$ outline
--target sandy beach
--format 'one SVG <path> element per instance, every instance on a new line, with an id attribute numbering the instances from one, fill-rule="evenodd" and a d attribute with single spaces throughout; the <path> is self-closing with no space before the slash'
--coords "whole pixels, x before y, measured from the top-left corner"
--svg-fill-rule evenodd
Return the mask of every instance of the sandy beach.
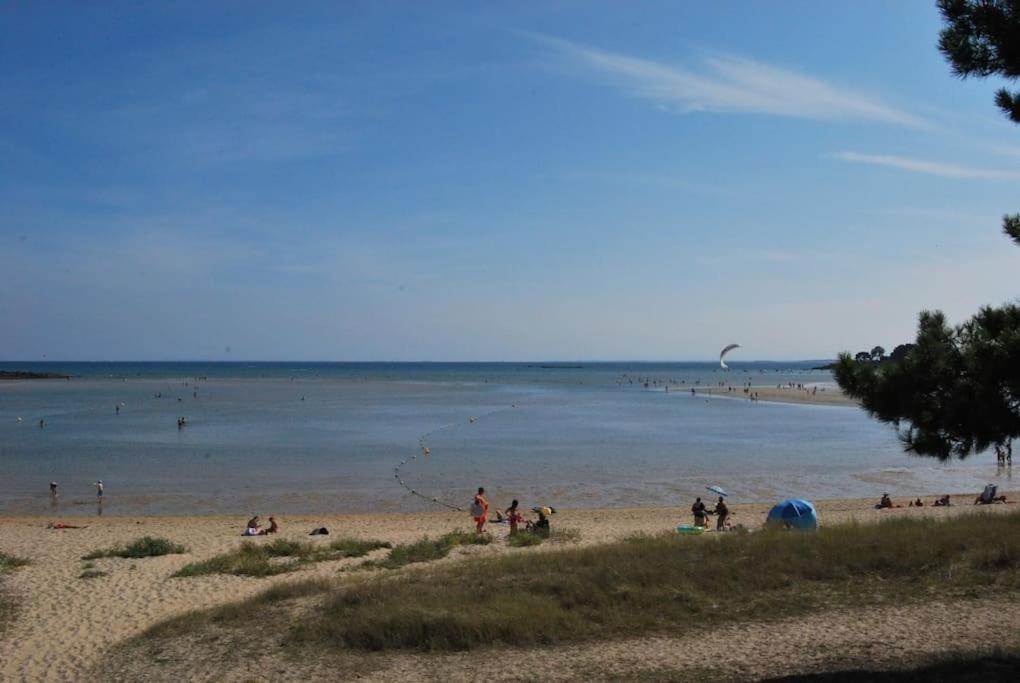
<path id="1" fill-rule="evenodd" d="M 811 386 L 796 387 L 767 385 L 768 386 L 752 386 L 748 388 L 749 393 L 744 393 L 743 388 L 735 387 L 731 389 L 720 387 L 703 389 L 698 388 L 696 393 L 744 400 L 750 400 L 749 395 L 754 394 L 756 400 L 771 402 L 842 406 L 855 406 L 860 405 L 858 401 L 844 394 L 838 387 L 833 385 Z"/>
<path id="2" fill-rule="evenodd" d="M 47 529 L 48 518 L 0 517 L 0 551 L 26 558 L 32 563 L 1 578 L 2 587 L 18 601 L 18 614 L 0 638 L 0 681 L 80 680 L 102 663 L 107 649 L 164 619 L 198 608 L 210 607 L 248 597 L 272 585 L 318 576 L 335 576 L 338 569 L 364 560 L 354 559 L 317 563 L 308 569 L 269 578 L 250 578 L 220 575 L 182 579 L 169 576 L 185 564 L 222 553 L 240 544 L 243 519 L 220 517 L 158 517 L 74 519 L 88 528 L 60 530 Z M 332 516 L 289 516 L 282 519 L 282 538 L 323 542 L 343 536 L 402 543 L 470 526 L 466 514 L 437 512 L 418 514 L 375 514 Z M 657 533 L 691 521 L 685 508 L 573 509 L 560 511 L 553 520 L 558 527 L 579 529 L 581 544 L 593 544 L 622 538 L 638 532 Z M 816 504 L 823 524 L 870 523 L 902 515 L 947 517 L 966 513 L 995 514 L 1016 509 L 1011 505 L 972 507 L 973 495 L 960 494 L 952 508 L 925 508 L 873 509 L 874 500 L 825 500 Z M 163 536 L 188 548 L 187 554 L 133 560 L 114 558 L 95 560 L 96 569 L 107 572 L 103 577 L 81 580 L 82 554 L 131 541 L 144 535 Z M 732 505 L 734 523 L 757 529 L 767 513 L 767 505 Z M 611 652 L 599 647 L 599 652 L 570 647 L 581 668 L 565 668 L 561 660 L 556 677 L 569 678 Z M 460 550 L 443 562 L 455 562 L 467 553 L 546 552 L 555 548 L 513 549 L 500 542 L 486 546 Z M 866 635 L 869 624 L 848 617 L 836 631 L 844 641 L 874 641 Z M 381 680 L 412 676 L 413 658 L 403 655 L 395 658 L 388 674 L 378 673 Z M 953 631 L 948 624 L 944 633 L 937 627 L 925 628 L 932 649 L 936 651 Z M 617 666 L 638 656 L 625 644 L 615 643 Z M 473 678 L 468 660 L 452 655 L 441 661 L 460 662 L 461 678 Z M 909 622 L 923 617 L 901 609 L 888 618 Z M 308 537 L 309 529 L 325 524 L 333 534 L 328 537 Z M 674 643 L 660 643 L 653 651 L 669 652 Z M 493 525 L 493 535 L 506 536 L 506 527 Z M 982 629 L 967 629 L 979 638 Z M 450 674 L 445 669 L 433 672 L 437 676 Z M 377 551 L 368 557 L 378 557 L 387 551 Z M 195 669 L 196 678 L 202 679 L 201 669 Z M 770 661 L 782 663 L 779 654 Z"/>

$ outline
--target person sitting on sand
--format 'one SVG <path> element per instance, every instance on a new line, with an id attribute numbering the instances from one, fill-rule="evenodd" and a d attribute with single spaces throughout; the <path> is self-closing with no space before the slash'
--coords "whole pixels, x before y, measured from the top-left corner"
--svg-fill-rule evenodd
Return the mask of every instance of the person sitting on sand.
<path id="1" fill-rule="evenodd" d="M 1006 495 L 996 496 L 997 490 L 997 486 L 988 483 L 983 491 L 975 500 L 974 505 L 983 504 L 1006 503 Z"/>
<path id="2" fill-rule="evenodd" d="M 950 506 L 951 504 L 949 495 L 944 495 L 936 500 L 932 505 L 939 507 Z"/>
<path id="3" fill-rule="evenodd" d="M 244 536 L 254 536 L 263 535 L 264 532 L 259 523 L 259 518 L 257 514 L 249 520 L 243 533 Z"/>
<path id="4" fill-rule="evenodd" d="M 514 499 L 509 507 L 505 511 L 506 518 L 509 522 L 510 526 L 510 536 L 518 534 L 518 525 L 524 519 L 518 508 L 519 503 L 517 499 Z"/>
<path id="5" fill-rule="evenodd" d="M 722 496 L 719 497 L 713 513 L 717 515 L 717 525 L 716 530 L 720 531 L 724 530 L 729 516 L 729 511 Z"/>
<path id="6" fill-rule="evenodd" d="M 264 534 L 271 534 L 279 532 L 279 526 L 273 516 L 269 517 L 270 526 L 266 530 L 265 528 Z"/>
<path id="7" fill-rule="evenodd" d="M 922 507 L 924 506 L 924 502 L 918 497 L 914 503 L 915 508 L 916 507 Z"/>
<path id="8" fill-rule="evenodd" d="M 550 521 L 543 510 L 538 510 L 538 520 L 533 523 L 528 522 L 528 530 L 537 535 L 543 538 L 548 538 L 551 533 Z"/>
<path id="9" fill-rule="evenodd" d="M 485 532 L 485 525 L 487 521 L 488 511 L 489 506 L 485 495 L 485 491 L 484 487 L 479 487 L 478 491 L 473 500 L 471 508 L 471 513 L 476 525 L 476 533 L 480 534 Z"/>
<path id="10" fill-rule="evenodd" d="M 694 517 L 694 526 L 703 527 L 707 527 L 707 510 L 705 505 L 699 496 L 696 500 L 691 509 Z"/>
<path id="11" fill-rule="evenodd" d="M 894 506 L 888 493 L 887 492 L 882 494 L 879 504 L 875 505 L 876 509 L 884 509 L 893 508 Z"/>

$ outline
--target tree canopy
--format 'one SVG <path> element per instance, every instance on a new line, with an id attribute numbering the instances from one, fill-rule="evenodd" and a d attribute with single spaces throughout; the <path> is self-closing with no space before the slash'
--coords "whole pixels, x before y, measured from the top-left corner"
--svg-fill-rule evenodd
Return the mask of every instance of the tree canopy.
<path id="1" fill-rule="evenodd" d="M 1020 434 L 1020 307 L 1012 304 L 997 308 L 986 307 L 962 325 L 950 328 L 941 312 L 921 312 L 916 343 L 904 351 L 899 360 L 880 364 L 853 358 L 847 353 L 841 354 L 835 369 L 836 380 L 844 391 L 861 400 L 863 406 L 873 417 L 896 426 L 909 452 L 946 459 L 954 456 L 963 457 L 996 444 L 1007 444 Z"/>
<path id="2" fill-rule="evenodd" d="M 987 77 L 997 75 L 1015 82 L 1020 76 L 1020 0 L 938 0 L 938 6 L 946 25 L 939 35 L 938 48 L 949 62 L 954 73 L 963 79 L 972 76 Z M 1004 87 L 996 92 L 995 103 L 1012 122 L 1020 123 L 1020 91 L 1011 92 Z M 1003 230 L 1012 239 L 1020 245 L 1020 214 L 1004 215 Z"/>
<path id="3" fill-rule="evenodd" d="M 962 458 L 996 444 L 1011 447 L 1012 440 L 1020 435 L 1020 307 L 1013 303 L 998 307 L 985 307 L 961 325 L 950 327 L 941 311 L 920 313 L 916 342 L 897 346 L 885 362 L 875 363 L 874 353 L 841 354 L 833 372 L 838 383 L 847 394 L 858 399 L 871 416 L 896 426 L 908 452 L 945 459 L 955 456 Z M 1020 0 L 937 0 L 946 25 L 939 36 L 939 48 L 959 77 L 999 75 L 1013 82 L 1020 76 Z M 1002 89 L 996 94 L 996 105 L 1013 121 L 1020 124 L 1020 93 Z M 1020 214 L 1004 216 L 1003 231 L 1020 245 Z"/>

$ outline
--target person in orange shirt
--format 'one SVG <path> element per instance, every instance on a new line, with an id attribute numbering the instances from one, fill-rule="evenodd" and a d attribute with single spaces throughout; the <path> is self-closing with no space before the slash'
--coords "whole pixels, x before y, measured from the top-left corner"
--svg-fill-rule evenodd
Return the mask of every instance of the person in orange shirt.
<path id="1" fill-rule="evenodd" d="M 488 509 L 489 505 L 485 496 L 485 491 L 484 487 L 479 487 L 476 495 L 474 498 L 472 506 L 472 512 L 476 525 L 476 530 L 479 534 L 484 533 L 487 520 Z"/>

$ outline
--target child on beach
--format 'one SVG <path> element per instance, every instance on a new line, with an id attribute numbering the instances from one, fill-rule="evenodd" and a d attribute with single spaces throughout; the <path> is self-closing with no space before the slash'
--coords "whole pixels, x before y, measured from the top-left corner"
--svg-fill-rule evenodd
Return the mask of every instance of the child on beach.
<path id="1" fill-rule="evenodd" d="M 473 500 L 471 508 L 471 514 L 476 524 L 476 532 L 480 534 L 485 532 L 485 525 L 487 521 L 488 509 L 489 505 L 485 496 L 485 491 L 484 487 L 479 487 L 478 491 Z"/>
<path id="2" fill-rule="evenodd" d="M 518 509 L 518 500 L 514 499 L 512 502 L 510 507 L 505 510 L 505 514 L 510 526 L 510 535 L 514 535 L 518 533 L 518 525 L 524 519 Z"/>

